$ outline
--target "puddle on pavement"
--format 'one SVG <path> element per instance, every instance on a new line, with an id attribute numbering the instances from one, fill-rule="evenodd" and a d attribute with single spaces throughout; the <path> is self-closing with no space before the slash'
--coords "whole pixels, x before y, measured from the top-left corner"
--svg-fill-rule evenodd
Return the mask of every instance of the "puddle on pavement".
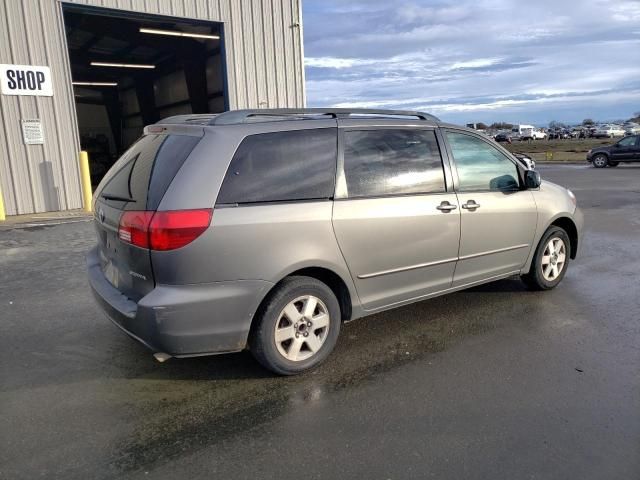
<path id="1" fill-rule="evenodd" d="M 173 360 L 138 378 L 129 378 L 127 385 L 128 404 L 132 407 L 132 434 L 118 445 L 110 464 L 120 472 L 129 472 L 151 464 L 163 463 L 187 450 L 192 453 L 200 448 L 211 446 L 273 420 L 294 410 L 328 398 L 333 394 L 347 388 L 353 389 L 375 381 L 378 376 L 452 347 L 465 339 L 492 331 L 509 319 L 524 317 L 525 310 L 530 316 L 532 305 L 525 300 L 528 294 L 517 280 L 506 280 L 467 291 L 423 302 L 358 320 L 343 326 L 338 346 L 328 361 L 318 369 L 300 376 L 284 378 L 272 376 L 256 364 L 248 353 L 186 360 Z"/>

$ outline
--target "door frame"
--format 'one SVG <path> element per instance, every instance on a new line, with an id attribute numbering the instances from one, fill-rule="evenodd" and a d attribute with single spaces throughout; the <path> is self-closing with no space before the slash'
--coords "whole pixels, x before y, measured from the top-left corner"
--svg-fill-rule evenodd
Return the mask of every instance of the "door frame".
<path id="1" fill-rule="evenodd" d="M 450 157 L 447 152 L 441 128 L 436 124 L 422 124 L 418 121 L 405 124 L 399 124 L 395 122 L 376 119 L 349 119 L 337 118 L 338 133 L 338 153 L 334 195 L 333 202 L 338 202 L 407 197 L 430 197 L 446 195 L 454 196 L 457 205 L 457 196 L 454 190 L 454 182 Z M 381 130 L 433 131 L 436 138 L 442 164 L 445 183 L 445 191 L 435 193 L 419 193 L 384 195 L 376 195 L 351 198 L 346 195 L 346 178 L 344 168 L 345 131 L 379 131 Z M 383 305 L 366 308 L 363 304 L 363 309 L 367 314 L 385 310 L 401 305 L 412 303 L 420 299 L 431 297 L 451 289 L 451 282 L 447 288 Z M 362 302 L 362 296 L 358 289 L 358 282 L 366 278 L 351 270 L 346 258 L 344 259 L 359 297 Z M 458 241 L 456 250 L 455 259 L 449 259 L 442 264 L 454 263 L 453 271 L 458 260 L 460 245 L 460 232 L 458 229 Z M 398 272 L 412 270 L 428 266 L 429 265 L 416 265 L 415 268 L 398 269 Z M 456 214 L 460 217 L 459 206 Z M 433 267 L 440 263 L 435 262 Z M 377 275 L 366 275 L 372 277 Z M 450 280 L 453 281 L 453 274 Z"/>
<path id="2" fill-rule="evenodd" d="M 458 198 L 458 203 L 462 208 L 462 200 L 461 195 L 467 195 L 493 193 L 501 192 L 498 190 L 492 190 L 488 189 L 459 191 L 460 185 L 457 167 L 450 144 L 447 138 L 446 132 L 461 134 L 478 139 L 484 142 L 488 145 L 496 149 L 512 162 L 516 168 L 518 176 L 519 190 L 513 190 L 513 193 L 519 193 L 531 190 L 536 191 L 540 188 L 530 189 L 525 186 L 525 169 L 514 157 L 510 152 L 496 142 L 491 141 L 482 135 L 469 131 L 466 129 L 446 126 L 442 128 L 442 136 L 445 142 L 447 153 L 449 159 L 454 180 L 455 192 Z M 528 256 L 534 247 L 533 243 L 515 245 L 495 250 L 490 250 L 470 255 L 461 255 L 463 252 L 463 223 L 465 219 L 465 215 L 470 213 L 461 211 L 461 216 L 460 221 L 461 231 L 458 258 L 454 274 L 453 287 L 457 288 L 465 284 L 464 281 L 460 284 L 456 285 L 456 274 L 461 261 L 469 260 L 483 256 L 516 250 L 524 248 L 528 248 Z M 518 272 L 511 271 L 506 273 L 500 273 L 493 276 L 494 279 L 507 277 Z M 481 279 L 465 283 L 471 285 L 485 282 L 485 279 Z M 535 199 L 532 199 L 535 206 Z"/>

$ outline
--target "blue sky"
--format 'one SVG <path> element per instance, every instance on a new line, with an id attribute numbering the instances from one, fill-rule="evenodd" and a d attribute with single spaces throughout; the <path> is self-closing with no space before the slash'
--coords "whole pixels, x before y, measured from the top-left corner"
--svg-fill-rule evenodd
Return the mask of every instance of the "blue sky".
<path id="1" fill-rule="evenodd" d="M 628 118 L 640 110 L 640 0 L 535 0 L 531 1 L 481 0 L 432 1 L 420 0 L 303 0 L 304 40 L 308 106 L 417 109 L 428 111 L 445 120 L 457 123 L 502 121 L 543 125 L 552 120 L 576 122 L 588 117 L 603 121 Z"/>

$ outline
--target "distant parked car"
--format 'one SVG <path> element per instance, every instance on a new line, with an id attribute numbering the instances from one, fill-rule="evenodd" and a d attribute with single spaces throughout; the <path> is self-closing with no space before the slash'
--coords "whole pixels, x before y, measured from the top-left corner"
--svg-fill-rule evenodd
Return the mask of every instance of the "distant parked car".
<path id="1" fill-rule="evenodd" d="M 578 127 L 574 129 L 573 129 L 571 133 L 571 137 L 573 138 L 577 138 L 581 139 L 588 138 L 592 135 L 588 127 Z"/>
<path id="2" fill-rule="evenodd" d="M 549 139 L 565 139 L 570 137 L 570 135 L 563 129 L 558 128 L 549 131 L 548 136 Z"/>
<path id="3" fill-rule="evenodd" d="M 592 138 L 597 128 L 597 127 L 592 125 L 584 128 L 585 135 L 587 135 L 583 138 Z"/>
<path id="4" fill-rule="evenodd" d="M 581 133 L 581 129 L 572 129 L 569 134 L 570 136 L 570 138 L 579 138 Z"/>
<path id="5" fill-rule="evenodd" d="M 495 141 L 500 143 L 504 142 L 508 143 L 512 143 L 512 134 L 509 132 L 499 132 L 495 137 Z"/>
<path id="6" fill-rule="evenodd" d="M 595 168 L 603 168 L 607 166 L 616 167 L 621 162 L 640 162 L 640 135 L 632 135 L 623 138 L 614 144 L 600 147 L 589 150 L 587 154 L 587 161 L 591 162 Z"/>
<path id="7" fill-rule="evenodd" d="M 640 134 L 640 124 L 639 124 L 632 122 L 628 122 L 623 125 L 624 132 L 625 130 L 625 135 L 631 135 Z"/>
<path id="8" fill-rule="evenodd" d="M 596 130 L 593 136 L 597 138 L 601 138 L 605 137 L 609 138 L 620 137 L 625 135 L 625 130 L 618 125 L 600 125 Z"/>

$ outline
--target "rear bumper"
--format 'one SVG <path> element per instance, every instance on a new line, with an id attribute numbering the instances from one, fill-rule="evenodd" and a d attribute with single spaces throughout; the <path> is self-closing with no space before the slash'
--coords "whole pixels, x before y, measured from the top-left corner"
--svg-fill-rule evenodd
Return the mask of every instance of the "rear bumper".
<path id="1" fill-rule="evenodd" d="M 178 357 L 183 357 L 238 351 L 245 348 L 253 316 L 261 300 L 273 284 L 269 282 L 257 280 L 246 280 L 185 285 L 158 285 L 137 303 L 129 299 L 109 283 L 101 269 L 96 249 L 92 249 L 87 256 L 87 264 L 89 283 L 96 300 L 111 320 L 126 333 L 155 352 L 161 352 Z"/>

